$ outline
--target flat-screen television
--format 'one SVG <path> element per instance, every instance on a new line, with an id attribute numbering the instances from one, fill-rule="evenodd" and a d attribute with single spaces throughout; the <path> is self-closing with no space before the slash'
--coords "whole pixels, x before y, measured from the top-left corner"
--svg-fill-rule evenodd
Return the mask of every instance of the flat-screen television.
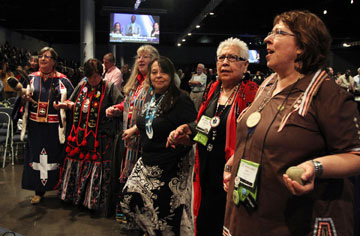
<path id="1" fill-rule="evenodd" d="M 249 50 L 249 63 L 260 63 L 260 55 L 258 50 Z"/>
<path id="2" fill-rule="evenodd" d="M 115 13 L 110 13 L 110 22 L 109 41 L 112 43 L 142 43 L 159 44 L 160 32 L 160 16 L 150 15 L 135 14 Z"/>

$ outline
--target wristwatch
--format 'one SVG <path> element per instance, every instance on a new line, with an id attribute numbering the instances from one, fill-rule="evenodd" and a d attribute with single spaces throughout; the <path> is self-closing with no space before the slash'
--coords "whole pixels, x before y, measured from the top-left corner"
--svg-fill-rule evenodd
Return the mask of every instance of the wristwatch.
<path id="1" fill-rule="evenodd" d="M 232 166 L 230 165 L 225 164 L 224 171 L 225 172 L 229 172 L 230 174 L 232 170 Z"/>
<path id="2" fill-rule="evenodd" d="M 322 175 L 323 171 L 323 166 L 321 162 L 312 160 L 311 161 L 313 164 L 315 168 L 315 176 L 318 177 Z"/>

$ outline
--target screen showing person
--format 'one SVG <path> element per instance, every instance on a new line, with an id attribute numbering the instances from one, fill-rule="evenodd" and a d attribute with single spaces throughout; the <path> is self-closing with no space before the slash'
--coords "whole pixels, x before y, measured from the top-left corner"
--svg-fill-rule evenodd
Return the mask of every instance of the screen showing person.
<path id="1" fill-rule="evenodd" d="M 160 30 L 160 16 L 148 15 L 131 14 L 119 13 L 110 13 L 110 26 L 109 41 L 115 43 L 149 43 L 158 44 L 159 42 Z"/>
<path id="2" fill-rule="evenodd" d="M 260 54 L 258 50 L 249 50 L 249 63 L 260 63 Z"/>
<path id="3" fill-rule="evenodd" d="M 118 34 L 122 35 L 123 34 L 122 31 L 120 22 L 115 22 L 113 28 L 111 32 L 113 34 Z"/>
<path id="4" fill-rule="evenodd" d="M 151 37 L 155 37 L 159 38 L 160 32 L 159 28 L 159 24 L 158 22 L 154 22 L 152 31 L 151 32 Z"/>

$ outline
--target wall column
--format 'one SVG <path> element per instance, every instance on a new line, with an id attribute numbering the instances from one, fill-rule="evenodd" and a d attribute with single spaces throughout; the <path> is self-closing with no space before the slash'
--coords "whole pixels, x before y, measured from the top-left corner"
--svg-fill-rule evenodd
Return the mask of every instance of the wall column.
<path id="1" fill-rule="evenodd" d="M 94 54 L 95 48 L 95 4 L 94 0 L 81 0 L 80 11 L 80 35 L 80 62 L 82 66 L 88 59 L 96 57 L 95 56 L 95 52 Z"/>

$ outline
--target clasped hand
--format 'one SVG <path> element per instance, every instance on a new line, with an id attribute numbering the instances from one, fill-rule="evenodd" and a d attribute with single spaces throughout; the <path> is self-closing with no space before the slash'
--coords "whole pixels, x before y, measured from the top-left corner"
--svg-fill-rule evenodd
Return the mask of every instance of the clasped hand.
<path id="1" fill-rule="evenodd" d="M 117 116 L 121 116 L 122 111 L 118 108 L 114 106 L 110 106 L 112 107 L 108 107 L 105 112 L 106 113 L 106 117 L 110 118 L 111 117 Z"/>
<path id="2" fill-rule="evenodd" d="M 57 110 L 61 109 L 70 110 L 73 108 L 74 104 L 74 102 L 67 100 L 63 102 L 58 102 L 57 104 L 54 100 L 53 105 L 53 107 Z"/>
<path id="3" fill-rule="evenodd" d="M 188 125 L 187 124 L 183 124 L 176 129 L 171 132 L 170 133 L 167 139 L 166 147 L 168 148 L 169 147 L 176 148 L 177 145 L 190 145 L 192 144 L 190 138 L 190 136 L 192 133 Z"/>

